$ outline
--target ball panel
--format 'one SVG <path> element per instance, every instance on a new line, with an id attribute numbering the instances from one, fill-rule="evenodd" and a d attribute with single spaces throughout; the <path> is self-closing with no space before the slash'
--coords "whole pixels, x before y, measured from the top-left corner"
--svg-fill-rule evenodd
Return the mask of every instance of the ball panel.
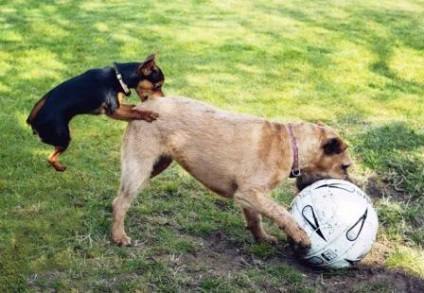
<path id="1" fill-rule="evenodd" d="M 366 209 L 364 213 L 351 228 L 348 229 L 346 233 L 346 237 L 349 241 L 353 241 L 357 240 L 362 231 L 365 222 L 367 217 L 368 211 L 368 209 Z"/>

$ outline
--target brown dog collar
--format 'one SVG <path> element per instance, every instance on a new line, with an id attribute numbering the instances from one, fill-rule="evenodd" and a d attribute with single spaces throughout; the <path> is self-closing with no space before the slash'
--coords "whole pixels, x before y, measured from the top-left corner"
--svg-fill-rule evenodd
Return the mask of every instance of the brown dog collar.
<path id="1" fill-rule="evenodd" d="M 114 64 L 114 68 L 116 75 L 117 78 L 121 86 L 124 91 L 124 93 L 127 97 L 128 96 L 132 93 L 131 92 L 130 90 L 123 80 L 123 78 L 121 74 L 119 72 L 117 68 L 116 64 Z"/>
<path id="2" fill-rule="evenodd" d="M 291 144 L 293 155 L 293 163 L 291 171 L 290 177 L 298 177 L 301 175 L 301 171 L 299 167 L 299 152 L 296 139 L 293 133 L 292 124 L 290 123 L 289 122 L 288 127 L 289 132 L 291 139 Z"/>

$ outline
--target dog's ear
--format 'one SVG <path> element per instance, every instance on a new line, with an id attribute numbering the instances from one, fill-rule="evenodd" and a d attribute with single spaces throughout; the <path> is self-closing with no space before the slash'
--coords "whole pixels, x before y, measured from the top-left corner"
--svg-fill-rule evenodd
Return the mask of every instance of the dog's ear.
<path id="1" fill-rule="evenodd" d="M 157 53 L 152 53 L 154 54 L 149 55 L 142 63 L 137 70 L 139 74 L 145 76 L 149 76 L 152 72 L 154 69 L 156 65 L 155 61 Z"/>
<path id="2" fill-rule="evenodd" d="M 327 140 L 325 144 L 323 145 L 324 153 L 327 155 L 339 154 L 346 150 L 347 149 L 347 145 L 342 139 L 338 138 L 332 138 L 328 140 Z"/>

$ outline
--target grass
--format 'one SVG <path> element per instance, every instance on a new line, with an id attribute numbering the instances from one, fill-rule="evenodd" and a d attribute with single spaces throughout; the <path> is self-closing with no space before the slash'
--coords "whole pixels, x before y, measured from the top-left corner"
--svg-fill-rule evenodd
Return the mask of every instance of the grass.
<path id="1" fill-rule="evenodd" d="M 346 282 L 353 292 L 399 292 L 397 275 L 391 273 L 400 271 L 405 278 L 424 279 L 424 215 L 422 210 L 424 187 L 424 101 L 424 26 L 422 1 L 371 1 L 215 1 L 211 0 L 173 1 L 42 1 L 30 2 L 12 0 L 0 3 L 0 107 L 1 148 L 0 158 L 0 292 L 43 291 L 124 291 L 159 292 L 198 291 L 202 292 L 269 291 L 318 292 L 324 288 L 345 289 Z M 25 124 L 26 115 L 41 95 L 63 80 L 91 68 L 111 65 L 115 61 L 141 61 L 154 50 L 160 50 L 159 63 L 166 76 L 165 90 L 167 94 L 189 96 L 227 110 L 283 121 L 298 120 L 323 121 L 333 126 L 349 141 L 356 166 L 353 174 L 373 198 L 381 223 L 377 244 L 385 250 L 375 250 L 367 259 L 371 266 L 382 267 L 386 279 L 355 278 L 349 283 L 350 273 L 329 274 L 312 271 L 297 264 L 285 243 L 285 237 L 267 222 L 267 228 L 280 237 L 280 247 L 254 244 L 244 227 L 239 208 L 232 203 L 218 199 L 175 165 L 153 181 L 134 204 L 129 213 L 126 227 L 137 243 L 131 248 L 116 247 L 110 240 L 111 203 L 119 184 L 120 139 L 126 124 L 102 117 L 82 116 L 71 121 L 73 141 L 62 161 L 69 166 L 64 174 L 55 173 L 45 162 L 51 148 L 40 143 Z M 273 196 L 285 205 L 289 204 L 294 190 L 288 181 L 273 192 Z"/>

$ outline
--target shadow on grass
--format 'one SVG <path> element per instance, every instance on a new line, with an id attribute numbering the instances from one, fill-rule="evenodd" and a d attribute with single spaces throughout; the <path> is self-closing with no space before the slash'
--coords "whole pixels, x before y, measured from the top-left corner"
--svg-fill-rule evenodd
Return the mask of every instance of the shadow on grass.
<path id="1" fill-rule="evenodd" d="M 369 68 L 371 71 L 384 77 L 392 81 L 387 86 L 399 91 L 416 94 L 421 94 L 424 90 L 424 85 L 420 83 L 406 80 L 397 74 L 394 70 L 390 68 L 390 60 L 393 56 L 394 49 L 400 44 L 418 51 L 423 50 L 424 46 L 424 28 L 420 25 L 421 15 L 417 12 L 405 11 L 377 8 L 371 8 L 358 5 L 354 7 L 344 6 L 337 7 L 346 17 L 341 17 L 334 13 L 334 9 L 320 9 L 318 12 L 316 7 L 309 9 L 303 6 L 299 7 L 285 7 L 278 11 L 271 11 L 265 4 L 257 7 L 263 10 L 269 10 L 269 13 L 276 14 L 284 17 L 288 16 L 305 24 L 309 24 L 315 28 L 321 28 L 335 33 L 342 36 L 341 39 L 349 41 L 360 46 L 368 49 L 377 56 L 377 60 L 371 64 Z M 324 48 L 330 50 L 333 48 Z"/>
<path id="2" fill-rule="evenodd" d="M 421 149 L 424 144 L 424 134 L 416 132 L 411 126 L 406 123 L 400 122 L 394 122 L 389 124 L 377 127 L 372 127 L 358 136 L 356 140 L 355 150 L 363 159 L 363 164 L 373 170 L 380 174 L 386 174 L 384 180 L 388 180 L 392 184 L 398 188 L 403 190 L 411 196 L 418 199 L 424 192 L 424 163 L 421 152 Z"/>

